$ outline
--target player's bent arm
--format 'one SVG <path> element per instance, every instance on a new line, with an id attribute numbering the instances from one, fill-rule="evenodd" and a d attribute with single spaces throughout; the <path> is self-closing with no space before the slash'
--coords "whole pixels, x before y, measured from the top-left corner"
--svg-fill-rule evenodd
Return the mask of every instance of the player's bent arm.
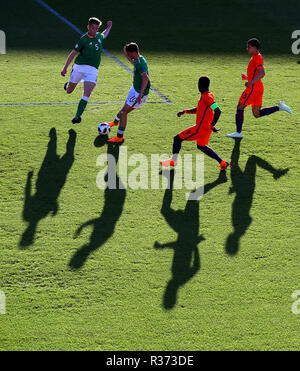
<path id="1" fill-rule="evenodd" d="M 261 68 L 258 73 L 256 77 L 250 82 L 247 84 L 252 85 L 254 84 L 260 80 L 265 76 L 265 72 L 264 68 Z"/>
<path id="2" fill-rule="evenodd" d="M 215 126 L 220 117 L 221 113 L 222 113 L 219 107 L 216 107 L 214 110 L 214 116 L 212 121 L 211 126 Z"/>
<path id="3" fill-rule="evenodd" d="M 211 124 L 211 128 L 214 132 L 218 132 L 220 129 L 215 128 L 215 126 L 219 119 L 222 112 L 219 107 L 218 107 L 216 103 L 214 103 L 211 107 L 215 105 L 214 110 L 213 108 L 214 112 L 214 116 Z"/>
<path id="4" fill-rule="evenodd" d="M 102 33 L 102 35 L 105 37 L 103 38 L 107 38 L 107 37 L 109 34 L 111 30 L 112 26 L 112 21 L 108 21 L 107 23 L 107 27 Z"/>
<path id="5" fill-rule="evenodd" d="M 72 50 L 72 51 L 69 55 L 66 62 L 64 67 L 62 71 L 61 70 L 61 75 L 64 76 L 65 76 L 65 75 L 67 71 L 68 67 L 74 58 L 75 56 L 78 52 L 76 50 Z"/>

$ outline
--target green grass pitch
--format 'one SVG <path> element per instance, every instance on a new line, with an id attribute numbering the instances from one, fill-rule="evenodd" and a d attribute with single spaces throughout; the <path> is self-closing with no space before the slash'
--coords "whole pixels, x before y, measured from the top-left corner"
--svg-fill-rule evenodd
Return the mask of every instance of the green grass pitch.
<path id="1" fill-rule="evenodd" d="M 186 189 L 140 189 L 100 190 L 96 185 L 96 178 L 101 168 L 96 165 L 97 157 L 108 152 L 117 153 L 96 140 L 98 123 L 111 120 L 119 110 L 131 85 L 132 75 L 103 54 L 98 86 L 92 95 L 80 125 L 71 125 L 82 90 L 81 85 L 70 97 L 62 90 L 66 78 L 59 76 L 68 54 L 78 40 L 78 34 L 35 1 L 16 0 L 5 5 L 5 10 L 0 12 L 0 28 L 6 32 L 7 53 L 0 56 L 0 211 L 0 290 L 6 297 L 5 313 L 0 314 L 0 350 L 299 350 L 299 316 L 292 312 L 292 293 L 300 288 L 299 251 L 299 189 L 300 79 L 298 57 L 291 53 L 291 34 L 297 27 L 299 2 L 292 0 L 286 10 L 282 2 L 254 1 L 205 1 L 165 2 L 154 0 L 141 4 L 132 0 L 124 2 L 114 0 L 101 3 L 95 0 L 66 2 L 51 0 L 45 1 L 80 29 L 85 30 L 88 16 L 97 16 L 104 21 L 113 20 L 113 28 L 103 47 L 130 67 L 121 53 L 125 42 L 136 41 L 148 62 L 152 85 L 171 100 L 173 104 L 162 104 L 163 100 L 151 91 L 148 104 L 128 116 L 128 126 L 125 134 L 128 157 L 141 153 L 150 161 L 152 154 L 170 153 L 174 134 L 194 123 L 192 116 L 175 117 L 179 110 L 195 106 L 198 100 L 197 79 L 203 73 L 211 78 L 211 88 L 222 111 L 218 125 L 223 130 L 210 138 L 210 146 L 234 165 L 220 176 L 216 161 L 205 157 L 205 194 L 200 201 L 185 201 Z M 224 135 L 233 131 L 236 106 L 243 87 L 240 74 L 245 73 L 249 59 L 245 49 L 247 40 L 254 35 L 260 39 L 266 68 L 264 106 L 268 107 L 283 99 L 295 111 L 292 116 L 282 112 L 256 120 L 248 107 L 245 113 L 244 138 L 238 143 Z M 194 143 L 183 143 L 182 154 L 196 155 L 197 151 Z M 69 105 L 5 105 L 3 104 L 74 103 Z"/>

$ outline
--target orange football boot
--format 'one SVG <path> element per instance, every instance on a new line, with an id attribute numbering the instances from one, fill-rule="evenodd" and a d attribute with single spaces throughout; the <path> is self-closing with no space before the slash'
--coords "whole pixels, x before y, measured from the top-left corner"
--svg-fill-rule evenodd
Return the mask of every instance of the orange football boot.
<path id="1" fill-rule="evenodd" d="M 160 163 L 161 165 L 166 167 L 169 166 L 175 166 L 177 165 L 177 161 L 172 160 L 172 158 L 169 159 L 164 161 L 160 161 Z"/>
<path id="2" fill-rule="evenodd" d="M 109 122 L 108 123 L 108 124 L 110 127 L 117 126 L 119 123 L 120 122 L 116 123 L 113 121 Z"/>
<path id="3" fill-rule="evenodd" d="M 120 144 L 124 142 L 124 138 L 122 136 L 121 138 L 116 136 L 116 137 L 110 139 L 106 142 L 114 143 L 118 143 Z"/>

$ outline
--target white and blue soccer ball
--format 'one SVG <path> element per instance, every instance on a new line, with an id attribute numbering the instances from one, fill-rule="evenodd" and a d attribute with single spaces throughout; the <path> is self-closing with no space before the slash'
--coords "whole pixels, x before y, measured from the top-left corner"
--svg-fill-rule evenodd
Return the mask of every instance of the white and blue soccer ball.
<path id="1" fill-rule="evenodd" d="M 103 122 L 98 125 L 98 131 L 99 135 L 107 135 L 109 134 L 111 129 L 109 125 L 107 124 L 109 123 Z"/>

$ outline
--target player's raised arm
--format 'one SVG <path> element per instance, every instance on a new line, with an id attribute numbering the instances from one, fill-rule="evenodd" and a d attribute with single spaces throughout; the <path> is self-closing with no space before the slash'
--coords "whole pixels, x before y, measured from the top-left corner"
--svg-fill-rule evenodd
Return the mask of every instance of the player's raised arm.
<path id="1" fill-rule="evenodd" d="M 106 38 L 107 38 L 107 37 L 109 34 L 111 30 L 112 26 L 112 21 L 108 21 L 107 23 L 107 27 L 102 33 L 103 37 Z"/>
<path id="2" fill-rule="evenodd" d="M 68 67 L 73 60 L 75 56 L 78 52 L 76 50 L 72 50 L 72 51 L 69 55 L 66 62 L 64 67 L 62 71 L 61 70 L 61 75 L 64 76 L 66 75 Z"/>

